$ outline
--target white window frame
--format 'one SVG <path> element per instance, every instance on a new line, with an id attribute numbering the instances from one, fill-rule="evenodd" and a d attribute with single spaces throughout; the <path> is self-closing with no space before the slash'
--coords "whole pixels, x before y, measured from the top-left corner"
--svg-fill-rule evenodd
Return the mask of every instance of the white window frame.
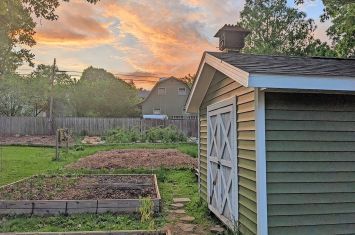
<path id="1" fill-rule="evenodd" d="M 187 94 L 187 90 L 186 87 L 179 87 L 178 90 L 178 95 L 181 96 L 185 96 Z M 179 89 L 185 89 L 183 91 Z"/>
<path id="2" fill-rule="evenodd" d="M 164 87 L 158 87 L 158 94 L 159 96 L 166 95 L 166 88 Z M 164 90 L 164 92 L 161 92 L 161 90 Z"/>
<path id="3" fill-rule="evenodd" d="M 161 109 L 159 108 L 153 108 L 153 114 L 160 115 L 161 113 Z M 157 110 L 158 112 L 156 112 Z M 158 111 L 158 110 L 159 110 L 160 111 Z"/>

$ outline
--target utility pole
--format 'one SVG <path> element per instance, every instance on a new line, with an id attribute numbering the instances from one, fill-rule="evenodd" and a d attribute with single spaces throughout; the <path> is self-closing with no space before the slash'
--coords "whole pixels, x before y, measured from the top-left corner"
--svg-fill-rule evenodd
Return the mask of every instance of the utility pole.
<path id="1" fill-rule="evenodd" d="M 53 127 L 54 129 L 53 116 L 53 101 L 54 85 L 56 64 L 56 58 L 54 58 L 53 67 L 52 66 L 52 71 L 50 79 L 50 96 L 49 113 L 49 122 L 50 134 L 53 134 L 54 132 Z"/>

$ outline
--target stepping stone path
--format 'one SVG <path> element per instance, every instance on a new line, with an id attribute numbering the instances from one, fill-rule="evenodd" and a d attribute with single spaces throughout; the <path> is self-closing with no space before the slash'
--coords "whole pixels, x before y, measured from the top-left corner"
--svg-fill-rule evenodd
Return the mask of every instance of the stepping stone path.
<path id="1" fill-rule="evenodd" d="M 185 210 L 181 209 L 177 210 L 171 210 L 171 213 L 176 214 L 185 215 L 186 214 Z"/>
<path id="2" fill-rule="evenodd" d="M 191 200 L 188 198 L 173 198 L 173 204 L 171 204 L 171 209 L 168 216 L 169 224 L 167 227 L 170 229 L 172 235 L 195 235 L 218 234 L 223 234 L 224 230 L 221 226 L 216 226 L 212 228 L 206 228 L 194 223 L 195 218 L 186 214 L 185 207 Z"/>
<path id="3" fill-rule="evenodd" d="M 184 203 L 182 204 L 190 202 L 191 200 L 188 198 L 173 198 L 173 202 L 176 203 Z"/>
<path id="4" fill-rule="evenodd" d="M 221 234 L 226 230 L 224 228 L 218 225 L 215 226 L 211 228 L 210 227 L 210 232 L 214 234 Z"/>
<path id="5" fill-rule="evenodd" d="M 184 207 L 184 204 L 180 203 L 175 203 L 170 206 L 174 207 L 172 208 L 179 209 Z"/>
<path id="6" fill-rule="evenodd" d="M 190 216 L 187 216 L 183 217 L 179 220 L 186 222 L 192 222 L 196 219 L 194 217 Z"/>

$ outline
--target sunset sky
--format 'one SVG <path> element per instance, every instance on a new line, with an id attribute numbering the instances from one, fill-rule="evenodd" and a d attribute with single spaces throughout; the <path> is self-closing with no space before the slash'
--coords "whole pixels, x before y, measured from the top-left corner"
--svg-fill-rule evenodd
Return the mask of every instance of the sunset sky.
<path id="1" fill-rule="evenodd" d="M 239 16 L 239 12 L 243 9 L 244 1 L 238 0 L 102 0 L 94 6 L 83 0 L 71 0 L 70 3 L 64 3 L 56 10 L 60 20 L 52 22 L 38 19 L 35 38 L 38 44 L 33 48 L 36 64 L 51 64 L 55 56 L 60 70 L 69 70 L 71 74 L 79 75 L 82 70 L 91 65 L 95 67 L 103 68 L 123 78 L 132 78 L 138 87 L 151 88 L 159 77 L 176 76 L 183 76 L 189 73 L 194 74 L 204 50 L 217 50 L 217 42 L 213 35 L 218 29 L 226 23 L 237 23 Z M 322 12 L 323 7 L 321 0 L 311 1 L 299 7 L 319 23 L 319 16 Z M 326 25 L 318 24 L 317 36 L 326 41 L 325 33 Z M 21 68 L 26 72 L 29 68 Z M 291 5 L 294 0 L 289 0 Z M 132 76 L 123 76 L 123 74 Z"/>

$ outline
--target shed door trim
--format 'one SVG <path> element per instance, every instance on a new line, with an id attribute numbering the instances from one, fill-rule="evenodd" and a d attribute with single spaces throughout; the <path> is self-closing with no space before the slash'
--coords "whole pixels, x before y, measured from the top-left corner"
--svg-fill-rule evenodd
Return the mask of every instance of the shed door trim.
<path id="1" fill-rule="evenodd" d="M 238 220 L 238 190 L 237 157 L 236 119 L 236 97 L 233 97 L 211 105 L 207 106 L 207 181 L 207 192 L 209 209 L 228 226 L 233 229 L 236 221 Z"/>

